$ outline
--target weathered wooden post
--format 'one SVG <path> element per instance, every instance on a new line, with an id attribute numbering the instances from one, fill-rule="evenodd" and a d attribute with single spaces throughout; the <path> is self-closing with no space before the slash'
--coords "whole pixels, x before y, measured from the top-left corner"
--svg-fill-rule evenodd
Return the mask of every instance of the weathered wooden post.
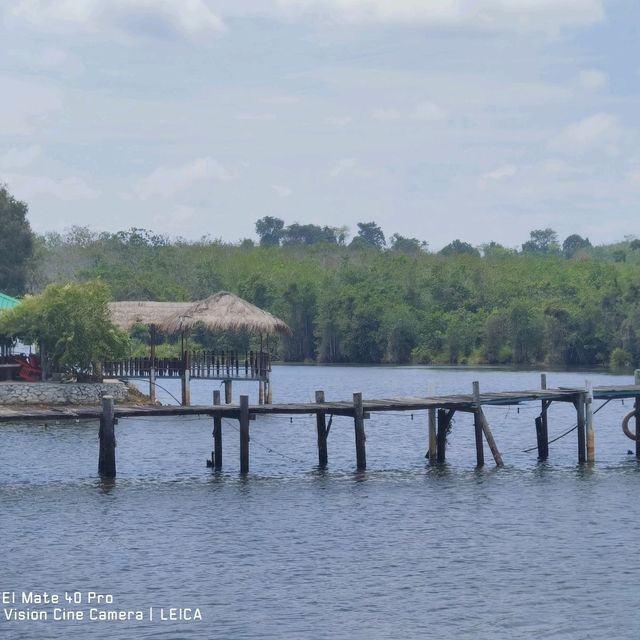
<path id="1" fill-rule="evenodd" d="M 325 468 L 328 463 L 326 416 L 325 412 L 317 412 L 316 415 L 317 437 L 318 454 L 319 468 Z M 325 398 L 324 391 L 319 390 L 315 392 L 315 399 L 316 403 L 321 404 L 325 402 Z"/>
<path id="2" fill-rule="evenodd" d="M 578 452 L 578 460 L 579 464 L 583 464 L 586 460 L 586 444 L 585 421 L 585 400 L 586 392 L 580 392 L 574 400 L 574 404 L 577 414 L 577 430 Z"/>
<path id="3" fill-rule="evenodd" d="M 190 406 L 190 360 L 188 351 L 185 350 L 183 353 L 182 372 L 181 383 L 182 381 L 182 406 Z"/>
<path id="4" fill-rule="evenodd" d="M 540 460 L 544 460 L 548 458 L 549 451 L 548 444 L 548 421 L 547 414 L 550 401 L 546 400 L 542 400 L 541 407 L 541 415 L 536 421 L 536 431 L 538 450 L 538 457 Z M 541 390 L 547 390 L 547 377 L 545 373 L 541 373 Z"/>
<path id="5" fill-rule="evenodd" d="M 595 437 L 593 419 L 593 386 L 591 381 L 586 381 L 585 408 L 586 449 L 586 461 L 591 463 L 595 461 Z"/>
<path id="6" fill-rule="evenodd" d="M 232 402 L 232 380 L 224 380 L 225 400 L 225 404 L 231 404 Z"/>
<path id="7" fill-rule="evenodd" d="M 115 449 L 116 445 L 114 423 L 115 425 L 114 410 L 114 401 L 112 396 L 104 396 L 102 400 L 102 414 L 100 418 L 99 439 L 99 460 L 98 469 L 99 475 L 105 478 L 112 478 L 116 477 L 116 464 Z"/>
<path id="8" fill-rule="evenodd" d="M 481 421 L 483 433 L 491 451 L 495 462 L 498 467 L 502 467 L 504 465 L 503 460 L 496 443 L 487 420 L 481 408 L 480 407 L 478 414 Z"/>
<path id="9" fill-rule="evenodd" d="M 214 430 L 213 434 L 214 438 L 214 451 L 212 457 L 214 468 L 218 470 L 222 468 L 222 418 L 220 414 L 214 415 Z M 221 405 L 221 397 L 220 390 L 213 390 L 213 404 L 217 406 Z"/>
<path id="10" fill-rule="evenodd" d="M 247 395 L 241 395 L 240 400 L 240 472 L 244 474 L 249 472 L 249 443 L 250 439 L 249 428 L 249 411 L 248 407 L 249 399 Z"/>
<path id="11" fill-rule="evenodd" d="M 636 400 L 634 405 L 636 412 L 636 459 L 640 461 L 640 437 L 638 437 L 640 434 L 640 396 L 636 396 Z M 640 369 L 635 369 L 635 375 L 633 376 L 635 385 L 640 387 Z"/>
<path id="12" fill-rule="evenodd" d="M 483 433 L 482 428 L 482 423 L 480 413 L 481 408 L 480 401 L 479 381 L 475 381 L 472 383 L 473 387 L 473 401 L 475 409 L 473 413 L 474 419 L 475 440 L 476 446 L 477 466 L 480 467 L 484 465 Z"/>
<path id="13" fill-rule="evenodd" d="M 446 433 L 450 420 L 447 419 L 447 411 L 444 409 L 437 409 L 437 457 L 436 459 L 438 464 L 443 464 L 446 460 Z"/>
<path id="14" fill-rule="evenodd" d="M 268 406 L 269 405 L 273 404 L 272 399 L 272 384 L 270 380 L 271 379 L 267 379 L 266 384 L 265 398 L 265 402 Z"/>
<path id="15" fill-rule="evenodd" d="M 431 407 L 428 411 L 429 446 L 429 461 L 430 465 L 435 465 L 437 461 L 437 445 L 436 422 L 436 409 Z"/>
<path id="16" fill-rule="evenodd" d="M 364 427 L 364 416 L 362 398 L 362 393 L 353 393 L 354 413 L 355 437 L 357 466 L 358 470 L 362 470 L 366 469 L 366 450 L 365 441 L 366 439 Z"/>
<path id="17" fill-rule="evenodd" d="M 258 404 L 262 405 L 264 404 L 265 392 L 265 385 L 264 381 L 260 380 L 259 384 Z"/>

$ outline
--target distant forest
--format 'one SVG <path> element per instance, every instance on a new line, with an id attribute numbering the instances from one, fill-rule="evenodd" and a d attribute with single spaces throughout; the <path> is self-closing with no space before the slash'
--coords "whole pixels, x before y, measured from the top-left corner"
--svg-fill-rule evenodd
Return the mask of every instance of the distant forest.
<path id="1" fill-rule="evenodd" d="M 284 223 L 279 218 L 267 217 L 255 222 L 259 243 L 248 239 L 235 244 L 204 238 L 197 242 L 168 238 L 143 229 L 101 234 L 78 226 L 63 234 L 51 233 L 34 237 L 32 256 L 26 266 L 25 289 L 36 292 L 52 282 L 100 279 L 109 285 L 115 300 L 197 300 L 219 290 L 229 290 L 284 319 L 293 329 L 293 338 L 280 338 L 270 346 L 283 361 L 338 363 L 543 364 L 550 366 L 589 365 L 623 367 L 640 364 L 640 240 L 630 237 L 616 245 L 592 246 L 589 240 L 573 234 L 560 243 L 553 229 L 534 230 L 517 251 L 492 242 L 477 248 L 457 239 L 437 253 L 430 253 L 426 242 L 396 234 L 387 240 L 381 228 L 373 222 L 359 223 L 357 235 L 348 243 L 346 229 Z M 250 337 L 222 338 L 198 332 L 192 338 L 196 346 L 250 347 Z M 141 349 L 147 335 L 142 331 L 137 336 Z"/>

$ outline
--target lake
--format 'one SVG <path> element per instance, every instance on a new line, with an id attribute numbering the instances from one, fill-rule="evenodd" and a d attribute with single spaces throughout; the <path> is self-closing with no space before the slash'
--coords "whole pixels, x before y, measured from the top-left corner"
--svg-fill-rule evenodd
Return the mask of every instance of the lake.
<path id="1" fill-rule="evenodd" d="M 97 476 L 97 423 L 0 424 L 0 591 L 4 596 L 1 638 L 221 639 L 552 638 L 637 638 L 640 628 L 636 591 L 640 568 L 636 530 L 640 515 L 640 467 L 629 451 L 635 445 L 622 434 L 621 419 L 633 407 L 614 400 L 595 416 L 596 464 L 578 468 L 575 431 L 551 445 L 548 462 L 536 461 L 534 421 L 540 404 L 484 409 L 506 466 L 496 470 L 486 447 L 487 466 L 477 471 L 472 418 L 456 414 L 443 469 L 427 465 L 427 412 L 375 414 L 366 422 L 368 471 L 356 473 L 353 420 L 334 417 L 329 438 L 329 469 L 318 470 L 314 417 L 260 417 L 251 424 L 251 473 L 240 477 L 238 425 L 224 420 L 224 470 L 216 474 L 204 464 L 212 449 L 211 418 L 122 418 L 116 427 L 118 478 L 104 483 Z M 481 392 L 539 388 L 540 372 L 465 368 L 276 366 L 272 375 L 274 402 L 313 401 L 315 389 L 324 389 L 327 399 L 349 399 L 358 390 L 367 398 L 471 392 L 472 380 L 480 380 Z M 549 372 L 548 387 L 632 383 L 631 377 L 595 372 Z M 574 407 L 553 404 L 549 412 L 550 439 L 575 425 Z M 96 617 L 114 611 L 142 612 L 143 620 L 52 620 L 54 607 L 60 617 L 76 611 Z M 60 605 L 6 603 L 12 593 L 17 600 L 45 591 L 62 597 Z M 193 381 L 192 403 L 210 403 L 215 381 Z M 6 620 L 7 608 L 49 613 L 47 621 Z M 168 402 L 179 393 L 178 381 L 160 381 L 159 399 Z M 257 385 L 234 383 L 234 396 L 247 391 L 255 402 Z"/>

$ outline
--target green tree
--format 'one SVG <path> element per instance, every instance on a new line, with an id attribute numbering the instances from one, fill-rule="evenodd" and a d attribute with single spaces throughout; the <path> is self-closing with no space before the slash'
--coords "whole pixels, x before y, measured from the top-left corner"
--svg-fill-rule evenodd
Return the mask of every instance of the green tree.
<path id="1" fill-rule="evenodd" d="M 549 227 L 544 229 L 532 230 L 530 233 L 530 240 L 526 242 L 522 245 L 522 252 L 543 255 L 553 255 L 559 253 L 560 249 L 556 232 Z"/>
<path id="2" fill-rule="evenodd" d="M 351 241 L 351 246 L 358 247 L 370 247 L 378 249 L 382 249 L 386 244 L 386 240 L 382 230 L 375 222 L 357 223 L 358 229 L 357 236 Z"/>
<path id="3" fill-rule="evenodd" d="M 410 255 L 414 255 L 427 250 L 427 242 L 413 237 L 409 238 L 395 233 L 391 238 L 391 250 L 394 251 Z"/>
<path id="4" fill-rule="evenodd" d="M 470 244 L 466 242 L 456 239 L 439 251 L 439 254 L 443 256 L 468 255 L 476 257 L 480 256 L 480 252 Z"/>
<path id="5" fill-rule="evenodd" d="M 255 226 L 256 232 L 260 239 L 260 246 L 279 246 L 284 226 L 284 221 L 278 218 L 270 216 L 266 216 L 256 221 Z"/>
<path id="6" fill-rule="evenodd" d="M 588 238 L 583 238 L 577 234 L 572 234 L 565 239 L 562 246 L 562 252 L 565 258 L 572 259 L 581 249 L 591 248 L 591 244 Z"/>
<path id="7" fill-rule="evenodd" d="M 25 292 L 28 263 L 33 253 L 34 245 L 34 238 L 27 217 L 28 208 L 26 203 L 16 200 L 7 190 L 5 186 L 0 185 L 0 290 L 11 295 L 20 295 Z"/>
<path id="8" fill-rule="evenodd" d="M 102 360 L 126 355 L 129 337 L 113 325 L 110 319 L 107 304 L 110 299 L 109 289 L 102 282 L 93 282 L 50 285 L 39 295 L 26 298 L 19 305 L 0 315 L 0 333 L 17 337 L 29 342 L 41 342 L 50 363 L 49 371 L 71 371 L 77 374 L 86 374 L 97 371 Z"/>

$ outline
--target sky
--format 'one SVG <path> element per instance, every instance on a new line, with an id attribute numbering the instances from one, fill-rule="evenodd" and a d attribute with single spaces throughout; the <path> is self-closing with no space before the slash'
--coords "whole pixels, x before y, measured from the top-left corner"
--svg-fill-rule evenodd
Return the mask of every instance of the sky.
<path id="1" fill-rule="evenodd" d="M 631 0 L 0 0 L 0 183 L 29 206 L 29 220 L 35 232 L 62 231 L 78 224 L 102 232 L 138 227 L 193 240 L 206 236 L 230 242 L 255 237 L 255 220 L 272 215 L 291 223 L 346 226 L 355 234 L 358 222 L 376 221 L 388 238 L 394 233 L 425 240 L 434 251 L 457 238 L 477 246 L 492 241 L 518 248 L 534 229 L 553 227 L 561 240 L 575 232 L 600 245 L 640 234 L 637 211 L 640 194 L 640 2 Z"/>

